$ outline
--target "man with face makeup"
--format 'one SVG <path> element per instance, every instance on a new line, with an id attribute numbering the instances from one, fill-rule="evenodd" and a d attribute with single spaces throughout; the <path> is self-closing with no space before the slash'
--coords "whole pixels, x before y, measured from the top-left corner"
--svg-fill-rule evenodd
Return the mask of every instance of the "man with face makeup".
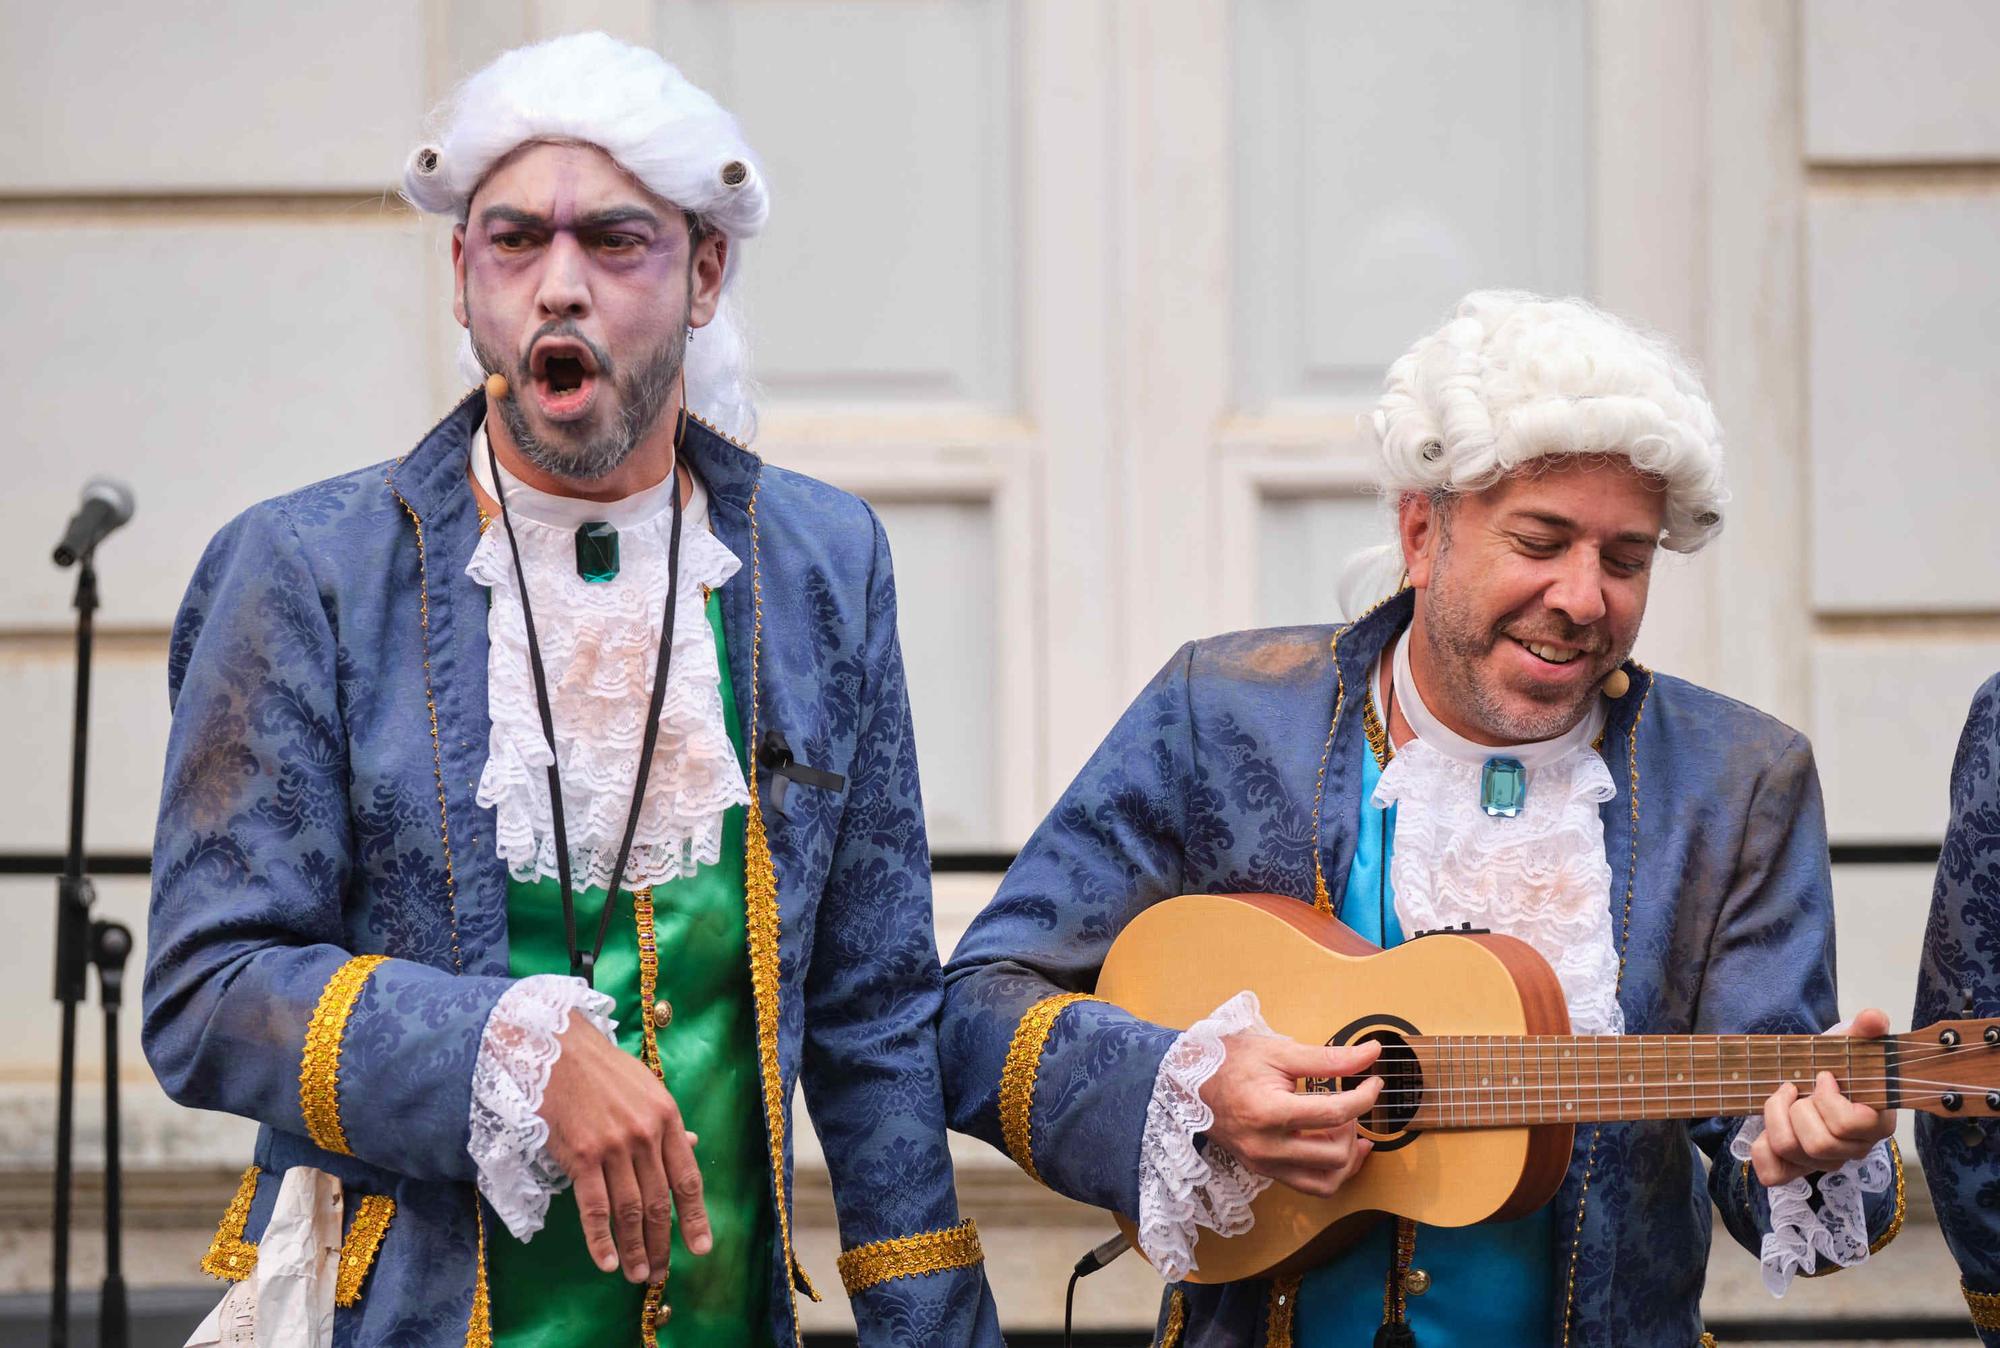
<path id="1" fill-rule="evenodd" d="M 1225 1284 L 1188 1284 L 1198 1227 L 1236 1236 L 1253 1226 L 1252 1200 L 1273 1182 L 1325 1196 L 1370 1163 L 1355 1121 L 1381 1091 L 1380 1078 L 1327 1094 L 1298 1092 L 1298 1079 L 1366 1075 L 1376 1048 L 1332 1048 L 1271 1035 L 1248 989 L 1184 1032 L 1151 1024 L 1090 995 L 1115 935 L 1148 906 L 1183 893 L 1265 893 L 1311 905 L 1381 946 L 1462 923 L 1527 940 L 1555 969 L 1575 1034 L 1817 1033 L 1836 1020 L 1829 863 L 1816 772 L 1804 737 L 1748 707 L 1631 662 L 1657 549 L 1694 552 L 1719 530 L 1724 496 L 1719 428 L 1698 380 L 1671 348 L 1578 301 L 1482 291 L 1392 366 L 1372 426 L 1398 542 L 1361 567 L 1404 582 L 1347 625 L 1255 631 L 1190 643 L 1142 692 L 1028 843 L 949 963 L 942 1041 L 953 1126 L 985 1137 L 1054 1189 L 1126 1216 L 1168 1287 L 1159 1341 L 1182 1345 L 1691 1347 L 1699 1342 L 1712 1201 L 1779 1293 L 1794 1275 L 1857 1262 L 1900 1221 L 1902 1188 L 1891 1115 L 1846 1099 L 1827 1074 L 1804 1097 L 1783 1086 L 1754 1118 L 1582 1126 L 1556 1199 L 1519 1221 L 1446 1230 L 1388 1221 L 1307 1273 Z M 1848 1032 L 1880 1036 L 1887 1021 L 1870 1010 Z"/>
<path id="2" fill-rule="evenodd" d="M 934 1033 L 942 986 L 889 552 L 880 523 L 862 501 L 757 459 L 733 294 L 744 245 L 766 220 L 766 182 L 734 119 L 656 54 L 589 33 L 507 53 L 461 86 L 404 173 L 408 199 L 453 221 L 454 301 L 474 391 L 402 458 L 255 506 L 221 532 L 200 564 L 172 637 L 174 713 L 156 855 L 144 1042 L 161 1082 L 181 1102 L 259 1119 L 257 1155 L 204 1263 L 265 1317 L 299 1304 L 338 1342 L 533 1345 L 798 1343 L 798 1296 L 819 1297 L 793 1252 L 793 1089 L 802 1080 L 827 1158 L 845 1253 L 838 1260 L 864 1344 L 997 1343 L 976 1231 L 956 1213 Z M 301 1247 L 330 1261 L 301 1287 Z"/>

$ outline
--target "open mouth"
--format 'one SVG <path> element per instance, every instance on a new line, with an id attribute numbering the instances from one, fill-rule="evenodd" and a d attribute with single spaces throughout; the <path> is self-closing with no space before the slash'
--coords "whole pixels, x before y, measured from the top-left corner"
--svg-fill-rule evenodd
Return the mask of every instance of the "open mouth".
<path id="1" fill-rule="evenodd" d="M 1515 643 L 1539 661 L 1552 667 L 1566 666 L 1579 660 L 1585 653 L 1582 649 L 1524 640 L 1510 637 Z"/>
<path id="2" fill-rule="evenodd" d="M 531 356 L 531 372 L 537 399 L 544 413 L 555 419 L 573 418 L 587 411 L 594 399 L 598 378 L 597 364 L 588 347 L 571 339 L 551 338 L 537 345 Z"/>

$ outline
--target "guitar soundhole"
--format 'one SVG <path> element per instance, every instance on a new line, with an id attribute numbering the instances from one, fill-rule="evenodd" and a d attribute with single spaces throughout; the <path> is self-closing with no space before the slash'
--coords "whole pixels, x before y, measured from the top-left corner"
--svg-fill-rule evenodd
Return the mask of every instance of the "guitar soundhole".
<path id="1" fill-rule="evenodd" d="M 1375 1140 L 1378 1150 L 1404 1145 L 1416 1135 L 1406 1131 L 1421 1102 L 1424 1085 L 1420 1061 L 1401 1033 L 1392 1029 L 1374 1028 L 1350 1039 L 1338 1039 L 1328 1042 L 1355 1044 L 1374 1041 L 1383 1047 L 1371 1074 L 1382 1077 L 1384 1085 L 1376 1105 L 1359 1119 L 1361 1129 Z M 1360 1085 L 1364 1077 L 1334 1078 L 1330 1084 L 1333 1090 L 1348 1090 Z"/>

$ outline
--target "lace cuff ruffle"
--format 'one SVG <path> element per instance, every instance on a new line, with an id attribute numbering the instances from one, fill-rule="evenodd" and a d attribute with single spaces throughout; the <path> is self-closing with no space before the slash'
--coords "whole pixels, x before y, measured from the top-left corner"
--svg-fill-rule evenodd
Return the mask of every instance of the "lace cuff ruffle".
<path id="1" fill-rule="evenodd" d="M 1888 1191 L 1895 1182 L 1895 1169 L 1887 1141 L 1878 1143 L 1865 1157 L 1814 1177 L 1802 1177 L 1767 1189 L 1772 1231 L 1763 1238 L 1761 1256 L 1763 1282 L 1773 1296 L 1783 1297 L 1796 1273 L 1815 1273 L 1821 1257 L 1840 1267 L 1851 1267 L 1868 1259 L 1870 1246 L 1864 1195 Z M 1731 1156 L 1747 1165 L 1754 1142 L 1765 1131 L 1761 1117 L 1748 1118 L 1730 1143 Z M 1822 1203 L 1815 1211 L 1811 1198 L 1816 1186 Z"/>
<path id="2" fill-rule="evenodd" d="M 1261 1017 L 1257 996 L 1246 989 L 1177 1037 L 1160 1065 L 1151 1097 L 1140 1150 L 1138 1239 L 1141 1250 L 1166 1282 L 1180 1281 L 1196 1268 L 1193 1250 L 1199 1226 L 1229 1237 L 1250 1231 L 1254 1218 L 1249 1205 L 1272 1181 L 1249 1170 L 1235 1155 L 1213 1141 L 1198 1149 L 1195 1138 L 1213 1125 L 1213 1113 L 1199 1095 L 1202 1087 L 1218 1070 L 1226 1056 L 1224 1037 L 1246 1031 L 1267 1036 L 1274 1033 Z"/>
<path id="3" fill-rule="evenodd" d="M 553 1066 L 561 1054 L 560 1036 L 574 1010 L 609 1038 L 615 1033 L 612 998 L 567 975 L 544 974 L 525 977 L 503 994 L 487 1021 L 473 1073 L 468 1151 L 477 1166 L 477 1186 L 515 1239 L 526 1240 L 541 1229 L 551 1196 L 569 1185 L 568 1178 L 547 1155 L 548 1126 L 539 1113 Z"/>

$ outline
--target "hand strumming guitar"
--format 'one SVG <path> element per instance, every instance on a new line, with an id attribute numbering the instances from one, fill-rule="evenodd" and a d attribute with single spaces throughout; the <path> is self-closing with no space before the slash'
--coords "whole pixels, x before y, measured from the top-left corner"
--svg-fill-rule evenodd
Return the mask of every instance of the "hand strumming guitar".
<path id="1" fill-rule="evenodd" d="M 1894 1134 L 1897 1114 L 1892 1110 L 1878 1110 L 1851 1100 L 1841 1091 L 1832 1072 L 1820 1072 L 1811 1095 L 1801 1095 L 1797 1087 L 1787 1082 L 1768 1098 L 1763 1109 L 1764 1132 L 1752 1145 L 1752 1166 L 1760 1182 L 1769 1188 L 1810 1173 L 1834 1170 L 1846 1162 L 1864 1158 L 1876 1143 Z M 1889 1033 L 1889 1017 L 1878 1008 L 1861 1011 L 1840 1033 L 1856 1038 L 1877 1039 Z"/>
<path id="2" fill-rule="evenodd" d="M 1224 1039 L 1227 1051 L 1223 1063 L 1200 1091 L 1215 1118 L 1208 1138 L 1228 1148 L 1251 1170 L 1313 1197 L 1331 1197 L 1360 1167 L 1373 1145 L 1357 1133 L 1356 1120 L 1374 1104 L 1383 1086 L 1380 1077 L 1370 1077 L 1353 1090 L 1327 1093 L 1299 1092 L 1299 1079 L 1350 1076 L 1367 1070 L 1379 1056 L 1380 1045 L 1370 1042 L 1353 1047 L 1332 1048 L 1302 1044 L 1282 1037 L 1240 1033 Z"/>

